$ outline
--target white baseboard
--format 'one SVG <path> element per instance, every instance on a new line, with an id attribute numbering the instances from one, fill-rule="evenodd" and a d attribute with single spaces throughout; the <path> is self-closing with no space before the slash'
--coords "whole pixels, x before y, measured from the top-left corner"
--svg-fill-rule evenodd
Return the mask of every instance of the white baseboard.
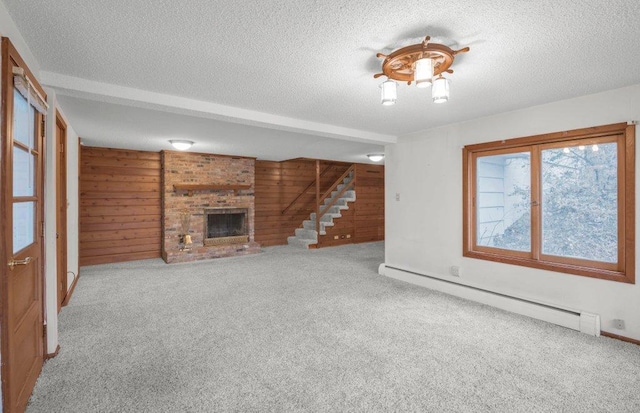
<path id="1" fill-rule="evenodd" d="M 382 275 L 402 281 L 470 300 L 558 325 L 595 336 L 600 336 L 600 315 L 586 313 L 579 310 L 564 308 L 521 297 L 516 297 L 453 280 L 444 279 L 437 276 L 422 274 L 394 267 L 387 266 L 383 263 L 379 267 L 378 272 Z"/>

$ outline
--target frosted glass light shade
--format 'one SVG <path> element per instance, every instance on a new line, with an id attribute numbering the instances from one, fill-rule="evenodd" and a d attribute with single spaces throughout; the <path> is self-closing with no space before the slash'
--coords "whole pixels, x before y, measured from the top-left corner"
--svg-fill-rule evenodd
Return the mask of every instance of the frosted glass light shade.
<path id="1" fill-rule="evenodd" d="M 441 76 L 436 79 L 433 82 L 432 94 L 432 98 L 434 103 L 443 103 L 448 101 L 450 94 L 449 81 L 445 78 Z"/>
<path id="2" fill-rule="evenodd" d="M 418 88 L 425 88 L 431 86 L 432 82 L 433 74 L 433 60 L 429 58 L 422 58 L 415 62 L 414 76 L 414 80 Z"/>
<path id="3" fill-rule="evenodd" d="M 368 154 L 367 156 L 370 160 L 374 162 L 378 162 L 384 159 L 384 154 Z"/>
<path id="4" fill-rule="evenodd" d="M 397 83 L 394 81 L 389 79 L 380 85 L 381 89 L 381 103 L 384 105 L 392 105 L 396 103 L 397 97 Z"/>
<path id="5" fill-rule="evenodd" d="M 187 140 L 171 140 L 169 141 L 174 148 L 178 150 L 186 150 L 190 148 L 193 144 L 194 142 Z"/>

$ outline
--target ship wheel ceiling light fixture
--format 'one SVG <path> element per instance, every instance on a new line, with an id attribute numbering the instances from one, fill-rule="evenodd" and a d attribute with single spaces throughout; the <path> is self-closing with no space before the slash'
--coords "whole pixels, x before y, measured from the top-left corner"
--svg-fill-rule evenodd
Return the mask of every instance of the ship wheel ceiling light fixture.
<path id="1" fill-rule="evenodd" d="M 376 79 L 384 75 L 388 79 L 380 85 L 381 91 L 381 100 L 383 105 L 392 105 L 396 103 L 397 97 L 397 82 L 405 82 L 409 85 L 415 83 L 418 88 L 432 87 L 432 100 L 436 103 L 443 103 L 448 101 L 450 93 L 448 79 L 443 76 L 444 72 L 451 75 L 454 71 L 450 68 L 457 54 L 469 52 L 469 46 L 458 50 L 453 50 L 449 47 L 438 43 L 430 43 L 430 36 L 426 36 L 423 42 L 398 49 L 388 55 L 377 53 L 377 58 L 384 58 L 382 65 L 382 72 L 374 75 Z"/>

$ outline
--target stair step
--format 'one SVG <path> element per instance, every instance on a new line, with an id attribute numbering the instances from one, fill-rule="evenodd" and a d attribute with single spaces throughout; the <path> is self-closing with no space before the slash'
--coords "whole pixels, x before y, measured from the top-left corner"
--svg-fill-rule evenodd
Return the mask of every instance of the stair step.
<path id="1" fill-rule="evenodd" d="M 332 222 L 334 217 L 335 218 L 340 218 L 342 215 L 339 213 L 326 213 L 320 217 L 320 222 Z M 310 219 L 315 222 L 316 217 L 316 213 L 314 212 L 310 214 Z"/>
<path id="2" fill-rule="evenodd" d="M 356 199 L 355 196 L 352 198 L 346 198 L 342 197 L 337 199 L 335 204 L 332 206 L 343 207 L 339 209 L 349 209 L 349 202 L 355 202 Z M 331 198 L 327 198 L 324 202 L 324 205 L 329 205 L 329 204 L 332 200 Z"/>
<path id="3" fill-rule="evenodd" d="M 338 199 L 337 199 L 333 206 L 336 207 L 341 210 L 348 209 L 348 205 L 349 199 L 344 198 L 340 198 Z M 328 205 L 331 201 L 330 199 L 325 201 L 324 206 Z"/>
<path id="4" fill-rule="evenodd" d="M 355 190 L 346 190 L 340 198 L 342 199 L 347 198 L 353 198 L 355 201 L 355 195 L 356 197 Z M 338 195 L 339 191 L 340 190 L 335 190 L 337 191 L 332 191 L 330 198 L 332 199 L 336 197 Z"/>
<path id="5" fill-rule="evenodd" d="M 308 239 L 301 239 L 294 236 L 291 236 L 287 238 L 288 245 L 290 245 L 296 247 L 308 249 L 310 244 L 311 245 L 317 244 L 317 241 L 312 240 Z"/>
<path id="6" fill-rule="evenodd" d="M 302 228 L 298 228 L 296 229 L 295 230 L 295 236 L 299 238 L 306 239 L 311 239 L 315 241 L 317 241 L 317 232 L 313 229 Z M 320 235 L 326 235 L 326 231 L 325 231 L 320 230 Z"/>
<path id="7" fill-rule="evenodd" d="M 311 229 L 315 230 L 315 220 L 306 220 L 304 221 L 303 222 L 303 228 L 307 229 Z M 326 227 L 334 226 L 334 222 L 325 222 L 321 221 L 320 224 L 320 229 L 321 235 L 325 235 L 322 233 L 325 232 Z"/>
<path id="8" fill-rule="evenodd" d="M 328 209 L 325 213 L 338 214 L 340 214 L 341 209 L 349 209 L 347 208 L 340 208 L 340 206 L 338 205 L 334 205 Z M 320 208 L 320 209 L 324 208 L 324 206 Z"/>

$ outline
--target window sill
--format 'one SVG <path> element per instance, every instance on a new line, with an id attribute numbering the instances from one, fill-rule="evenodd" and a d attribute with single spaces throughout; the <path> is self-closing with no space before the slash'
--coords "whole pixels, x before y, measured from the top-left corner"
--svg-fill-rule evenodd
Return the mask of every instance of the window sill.
<path id="1" fill-rule="evenodd" d="M 635 284 L 635 278 L 634 273 L 629 274 L 624 272 L 608 270 L 575 265 L 516 257 L 509 257 L 504 255 L 475 251 L 465 251 L 463 254 L 464 257 L 480 259 L 509 264 L 516 265 L 562 273 L 571 274 L 613 281 L 632 284 Z"/>

